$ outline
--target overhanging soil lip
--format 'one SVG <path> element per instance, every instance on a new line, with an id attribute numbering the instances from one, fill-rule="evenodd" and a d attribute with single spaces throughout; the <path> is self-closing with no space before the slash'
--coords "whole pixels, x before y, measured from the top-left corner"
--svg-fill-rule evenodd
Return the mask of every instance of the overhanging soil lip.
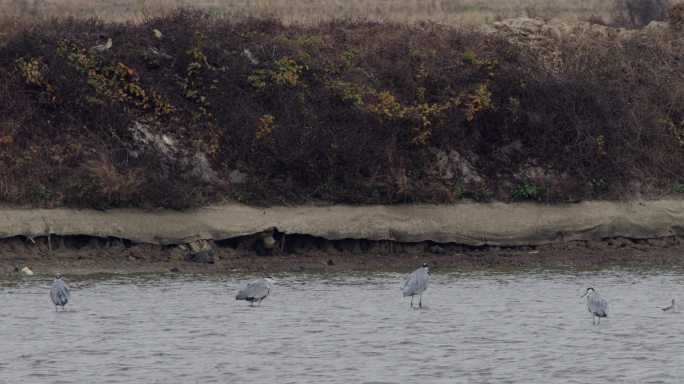
<path id="1" fill-rule="evenodd" d="M 280 233 L 306 235 L 333 240 L 350 239 L 387 240 L 403 242 L 432 241 L 438 243 L 453 243 L 474 246 L 486 245 L 501 246 L 537 245 L 578 240 L 596 240 L 607 237 L 654 238 L 684 234 L 684 199 L 666 199 L 662 200 L 606 201 L 590 201 L 574 204 L 551 205 L 528 203 L 462 203 L 454 205 L 432 205 L 310 206 L 257 208 L 239 204 L 216 205 L 186 211 L 119 209 L 108 211 L 60 208 L 54 209 L 34 209 L 0 206 L 0 238 L 55 235 L 62 236 L 78 235 L 121 238 L 137 242 L 157 244 L 181 244 L 201 239 L 221 240 L 259 233 L 275 227 Z"/>

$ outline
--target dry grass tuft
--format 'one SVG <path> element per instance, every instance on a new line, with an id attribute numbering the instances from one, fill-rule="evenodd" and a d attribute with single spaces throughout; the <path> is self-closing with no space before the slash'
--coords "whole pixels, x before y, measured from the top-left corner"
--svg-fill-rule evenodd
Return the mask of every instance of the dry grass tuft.
<path id="1" fill-rule="evenodd" d="M 83 163 L 80 168 L 78 185 L 77 186 L 80 191 L 78 198 L 82 199 L 86 197 L 93 202 L 103 201 L 113 205 L 125 205 L 141 199 L 142 190 L 146 182 L 145 171 L 141 168 L 128 168 L 123 164 L 116 164 L 107 154 L 101 153 L 93 159 L 88 160 Z"/>
<path id="2" fill-rule="evenodd" d="M 328 0 L 324 1 L 296 0 L 205 0 L 190 1 L 168 0 L 124 0 L 113 2 L 96 2 L 81 0 L 41 1 L 36 0 L 0 0 L 0 10 L 4 14 L 35 19 L 41 17 L 91 17 L 95 16 L 112 21 L 133 20 L 138 22 L 147 20 L 179 6 L 192 6 L 215 15 L 235 12 L 256 16 L 275 15 L 287 23 L 296 22 L 316 22 L 335 19 L 358 18 L 399 22 L 426 20 L 437 21 L 454 25 L 475 25 L 504 18 L 527 17 L 539 17 L 569 21 L 583 20 L 592 15 L 608 16 L 611 10 L 611 2 L 595 0 L 590 1 L 578 0 L 509 0 L 505 1 L 485 0 L 402 0 L 384 1 L 362 0 Z"/>

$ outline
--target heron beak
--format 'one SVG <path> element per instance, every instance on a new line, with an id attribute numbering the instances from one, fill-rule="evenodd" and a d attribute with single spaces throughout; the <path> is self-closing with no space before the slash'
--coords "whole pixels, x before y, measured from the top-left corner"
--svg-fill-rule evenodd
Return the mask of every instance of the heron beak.
<path id="1" fill-rule="evenodd" d="M 580 296 L 580 298 L 584 298 L 588 293 L 588 289 L 584 294 Z"/>

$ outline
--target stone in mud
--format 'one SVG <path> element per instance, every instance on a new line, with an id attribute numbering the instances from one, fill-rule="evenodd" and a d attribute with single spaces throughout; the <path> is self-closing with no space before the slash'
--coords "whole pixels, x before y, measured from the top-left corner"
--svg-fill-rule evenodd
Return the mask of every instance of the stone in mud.
<path id="1" fill-rule="evenodd" d="M 225 247 L 216 252 L 215 255 L 218 260 L 222 260 L 239 258 L 239 253 L 234 249 L 230 247 Z"/>
<path id="2" fill-rule="evenodd" d="M 445 249 L 439 245 L 433 245 L 428 248 L 428 251 L 429 249 L 430 253 L 437 254 L 443 254 L 445 253 Z"/>
<path id="3" fill-rule="evenodd" d="M 189 248 L 182 246 L 178 246 L 171 250 L 169 255 L 169 259 L 175 261 L 180 261 L 184 259 L 187 254 L 187 249 Z"/>
<path id="4" fill-rule="evenodd" d="M 614 248 L 619 248 L 630 247 L 634 245 L 634 242 L 627 238 L 621 237 L 617 237 L 613 238 L 606 241 L 606 243 L 609 247 Z"/>
<path id="5" fill-rule="evenodd" d="M 464 247 L 461 245 L 455 244 L 451 244 L 453 245 L 449 245 L 448 249 L 453 252 L 458 252 L 456 253 L 463 252 Z"/>
<path id="6" fill-rule="evenodd" d="M 262 245 L 263 243 L 264 248 L 270 250 L 276 248 L 277 244 L 276 241 L 272 235 L 266 235 L 261 237 Z"/>
<path id="7" fill-rule="evenodd" d="M 214 255 L 212 251 L 201 251 L 197 253 L 191 253 L 187 255 L 186 256 L 186 261 L 198 263 L 207 263 L 212 264 L 215 262 Z"/>
<path id="8" fill-rule="evenodd" d="M 187 261 L 199 263 L 215 263 L 214 254 L 211 245 L 207 240 L 202 239 L 195 241 L 188 244 L 190 251 L 186 254 L 185 259 Z"/>
<path id="9" fill-rule="evenodd" d="M 203 239 L 202 239 L 189 243 L 188 244 L 189 247 L 191 252 L 196 253 L 204 251 L 210 251 L 213 249 L 212 248 L 208 241 Z"/>
<path id="10" fill-rule="evenodd" d="M 135 247 L 130 248 L 128 252 L 128 259 L 132 261 L 135 260 L 145 260 L 147 256 L 148 252 L 147 250 L 143 248 L 138 246 L 133 246 Z"/>

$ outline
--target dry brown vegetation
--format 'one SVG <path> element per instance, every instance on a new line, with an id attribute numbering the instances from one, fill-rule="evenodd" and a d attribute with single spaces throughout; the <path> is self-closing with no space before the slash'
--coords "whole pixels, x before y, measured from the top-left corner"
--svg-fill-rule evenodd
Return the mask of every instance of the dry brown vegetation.
<path id="1" fill-rule="evenodd" d="M 675 31 L 657 34 L 637 33 L 621 38 L 574 36 L 547 43 L 553 46 L 532 49 L 501 34 L 429 23 L 407 24 L 365 21 L 336 21 L 287 25 L 272 17 L 215 16 L 197 11 L 178 10 L 136 24 L 65 18 L 13 26 L 0 44 L 0 202 L 46 206 L 135 206 L 184 208 L 228 199 L 263 204 L 317 201 L 353 203 L 452 202 L 462 198 L 516 200 L 574 201 L 585 198 L 620 198 L 639 193 L 670 193 L 684 190 L 684 42 Z M 552 64 L 539 50 L 554 51 Z M 96 47 L 111 37 L 112 47 Z"/>
<path id="2" fill-rule="evenodd" d="M 403 21 L 430 20 L 456 24 L 478 24 L 503 18 L 526 17 L 539 17 L 560 19 L 565 21 L 582 20 L 593 15 L 609 19 L 612 7 L 611 1 L 591 0 L 507 0 L 503 1 L 491 0 L 394 0 L 390 1 L 356 0 L 204 0 L 191 1 L 171 0 L 139 0 L 101 1 L 96 2 L 83 0 L 0 0 L 0 12 L 22 16 L 35 17 L 62 17 L 66 16 L 87 17 L 97 16 L 109 20 L 143 20 L 166 10 L 189 5 L 214 14 L 229 12 L 241 12 L 253 15 L 275 15 L 286 22 L 312 20 L 329 20 L 335 18 L 367 18 L 373 20 Z"/>

